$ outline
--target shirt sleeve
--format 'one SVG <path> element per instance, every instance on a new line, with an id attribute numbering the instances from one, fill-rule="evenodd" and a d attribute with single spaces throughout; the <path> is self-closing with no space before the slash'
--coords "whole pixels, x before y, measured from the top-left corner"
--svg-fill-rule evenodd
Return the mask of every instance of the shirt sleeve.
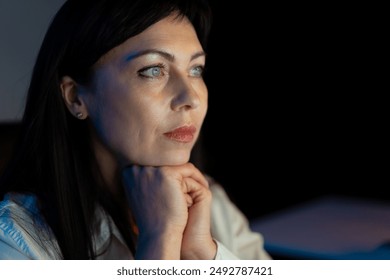
<path id="1" fill-rule="evenodd" d="M 215 260 L 239 260 L 239 258 L 231 252 L 221 243 L 217 240 L 213 240 L 216 242 L 217 246 L 217 252 L 215 258 Z"/>
<path id="2" fill-rule="evenodd" d="M 22 253 L 18 250 L 11 246 L 7 243 L 0 239 L 0 260 L 30 260 L 30 259 L 27 255 Z"/>
<path id="3" fill-rule="evenodd" d="M 261 260 L 269 260 L 273 258 L 264 250 L 264 242 L 262 234 L 251 230 L 249 223 L 246 217 L 229 198 L 228 196 L 222 187 L 211 179 L 210 183 L 210 187 L 213 197 L 212 207 L 211 228 L 212 234 L 217 243 L 218 247 L 216 259 L 226 259 Z"/>
<path id="4" fill-rule="evenodd" d="M 34 217 L 32 213 L 35 213 L 37 208 L 34 197 L 26 195 L 11 194 L 6 196 L 4 200 L 0 202 L 0 259 L 13 259 L 17 260 L 22 259 L 54 259 L 59 258 L 57 252 L 57 244 L 55 239 L 48 227 L 43 221 L 40 216 Z"/>

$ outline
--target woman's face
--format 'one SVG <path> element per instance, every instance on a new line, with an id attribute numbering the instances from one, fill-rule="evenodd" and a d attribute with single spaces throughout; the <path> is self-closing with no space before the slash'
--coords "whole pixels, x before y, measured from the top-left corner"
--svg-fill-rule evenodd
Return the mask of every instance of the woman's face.
<path id="1" fill-rule="evenodd" d="M 154 166 L 183 164 L 189 160 L 191 150 L 197 138 L 207 111 L 207 89 L 201 74 L 205 64 L 205 55 L 192 24 L 186 19 L 176 19 L 171 16 L 156 23 L 138 35 L 130 38 L 122 44 L 111 50 L 100 59 L 94 67 L 94 75 L 92 84 L 81 91 L 86 104 L 90 120 L 99 140 L 103 145 L 99 148 L 108 151 L 118 159 L 121 166 L 131 164 Z"/>

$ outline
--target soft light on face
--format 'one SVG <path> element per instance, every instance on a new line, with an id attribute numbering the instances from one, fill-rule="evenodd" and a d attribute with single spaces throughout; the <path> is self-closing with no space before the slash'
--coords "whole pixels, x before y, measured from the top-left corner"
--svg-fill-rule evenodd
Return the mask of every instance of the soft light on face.
<path id="1" fill-rule="evenodd" d="M 183 164 L 189 160 L 191 150 L 197 138 L 207 111 L 207 89 L 202 76 L 205 60 L 205 55 L 192 25 L 186 18 L 180 19 L 170 16 L 156 23 L 138 35 L 129 39 L 103 56 L 96 64 L 94 77 L 92 85 L 82 90 L 92 125 L 95 129 L 103 150 L 98 152 L 112 154 L 119 160 L 121 166 L 132 164 L 151 166 L 174 165 Z"/>

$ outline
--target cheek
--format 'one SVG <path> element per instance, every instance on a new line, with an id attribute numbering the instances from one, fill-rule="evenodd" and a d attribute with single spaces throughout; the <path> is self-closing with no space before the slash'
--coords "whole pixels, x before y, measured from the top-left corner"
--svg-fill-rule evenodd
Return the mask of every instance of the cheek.
<path id="1" fill-rule="evenodd" d="M 201 88 L 201 94 L 199 94 L 200 101 L 201 107 L 199 111 L 202 112 L 198 115 L 200 115 L 200 119 L 201 117 L 203 122 L 208 110 L 208 92 L 206 86 L 204 85 L 205 86 Z"/>
<path id="2" fill-rule="evenodd" d="M 93 122 L 98 134 L 105 147 L 113 153 L 120 161 L 128 163 L 145 163 L 145 160 L 159 152 L 158 136 L 162 133 L 164 120 L 167 118 L 166 113 L 162 108 L 161 104 L 146 101 L 138 102 L 135 107 L 133 100 L 122 100 L 117 103 L 109 102 L 104 106 L 100 106 L 100 109 L 96 115 Z"/>
<path id="3" fill-rule="evenodd" d="M 130 100 L 126 100 L 124 95 L 120 95 L 120 92 L 116 91 L 107 91 L 107 95 L 101 91 L 97 91 L 91 99 L 92 99 L 88 104 L 89 121 L 96 132 L 96 135 L 100 141 L 104 144 L 104 146 L 110 150 L 115 150 L 120 144 L 120 139 L 128 139 L 132 126 L 129 122 L 133 117 L 132 116 L 131 104 Z"/>

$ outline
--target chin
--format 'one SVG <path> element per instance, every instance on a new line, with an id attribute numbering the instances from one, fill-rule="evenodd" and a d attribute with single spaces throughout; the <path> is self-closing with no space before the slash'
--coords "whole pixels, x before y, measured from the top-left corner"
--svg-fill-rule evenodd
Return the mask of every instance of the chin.
<path id="1" fill-rule="evenodd" d="M 182 165 L 188 162 L 190 158 L 190 154 L 188 153 L 181 153 L 177 154 L 171 154 L 160 157 L 157 159 L 153 160 L 154 164 L 150 164 L 153 166 L 175 166 Z"/>

